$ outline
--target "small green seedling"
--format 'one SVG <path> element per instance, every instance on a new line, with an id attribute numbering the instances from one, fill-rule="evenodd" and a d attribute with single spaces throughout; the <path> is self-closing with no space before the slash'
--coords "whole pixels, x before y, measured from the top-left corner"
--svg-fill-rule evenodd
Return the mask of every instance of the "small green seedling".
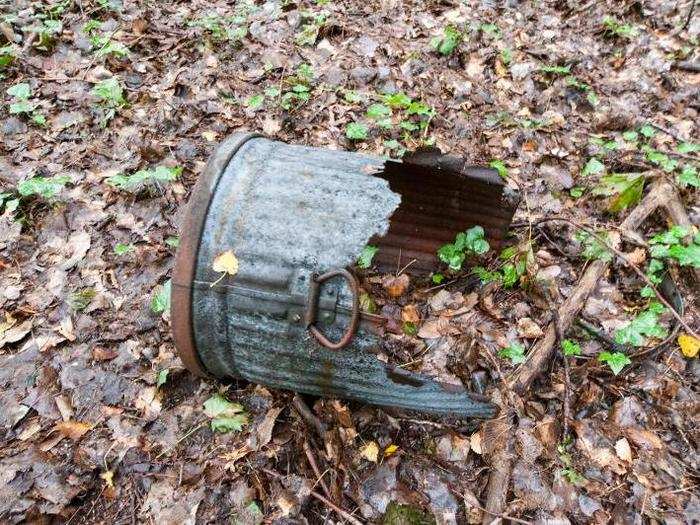
<path id="1" fill-rule="evenodd" d="M 118 243 L 114 246 L 114 253 L 118 256 L 122 256 L 132 252 L 134 249 L 134 245 L 132 244 Z"/>
<path id="2" fill-rule="evenodd" d="M 13 114 L 25 115 L 29 117 L 31 121 L 40 126 L 45 126 L 46 120 L 42 114 L 36 110 L 37 103 L 30 100 L 32 96 L 30 85 L 27 83 L 18 83 L 7 89 L 7 94 L 13 97 L 13 101 L 10 105 L 9 112 Z"/>
<path id="3" fill-rule="evenodd" d="M 434 37 L 431 41 L 431 47 L 443 56 L 447 56 L 453 53 L 460 43 L 462 41 L 463 35 L 456 27 L 450 25 L 444 28 L 442 35 Z"/>
<path id="4" fill-rule="evenodd" d="M 367 126 L 361 123 L 356 122 L 352 122 L 347 124 L 345 132 L 347 138 L 353 141 L 359 141 L 367 139 L 368 135 L 368 130 Z"/>
<path id="5" fill-rule="evenodd" d="M 477 225 L 464 232 L 458 233 L 454 243 L 444 245 L 440 247 L 437 253 L 439 259 L 447 264 L 450 270 L 455 271 L 461 270 L 463 263 L 467 256 L 485 254 L 491 248 L 485 238 L 485 233 L 483 228 Z"/>
<path id="6" fill-rule="evenodd" d="M 64 175 L 47 178 L 39 176 L 33 177 L 18 184 L 17 191 L 21 197 L 38 196 L 47 199 L 51 199 L 56 196 L 71 179 L 68 175 Z"/>
<path id="7" fill-rule="evenodd" d="M 77 292 L 72 293 L 69 299 L 69 304 L 72 309 L 76 311 L 81 312 L 85 310 L 89 305 L 92 301 L 96 295 L 96 291 L 92 288 L 85 288 Z"/>
<path id="8" fill-rule="evenodd" d="M 15 46 L 11 45 L 6 45 L 1 47 L 0 48 L 0 70 L 4 69 L 13 63 L 16 58 L 18 53 Z"/>
<path id="9" fill-rule="evenodd" d="M 647 309 L 642 312 L 625 327 L 617 330 L 614 337 L 616 343 L 623 345 L 628 344 L 639 347 L 645 345 L 645 337 L 651 337 L 659 339 L 666 337 L 667 331 L 659 322 L 659 315 L 666 310 L 664 306 L 657 302 L 652 302 Z"/>
<path id="10" fill-rule="evenodd" d="M 564 339 L 561 343 L 564 355 L 569 356 L 577 356 L 581 355 L 582 351 L 579 344 L 569 339 Z"/>
<path id="11" fill-rule="evenodd" d="M 504 179 L 508 179 L 508 170 L 506 166 L 502 160 L 498 159 L 493 159 L 489 164 L 489 166 L 497 171 L 500 177 Z"/>
<path id="12" fill-rule="evenodd" d="M 601 362 L 606 363 L 614 375 L 618 375 L 627 364 L 628 366 L 632 362 L 629 357 L 625 354 L 621 352 L 601 352 L 598 356 L 598 360 Z"/>
<path id="13" fill-rule="evenodd" d="M 540 67 L 539 71 L 543 73 L 548 74 L 555 76 L 560 75 L 569 75 L 571 71 L 571 66 L 568 65 L 564 66 L 560 66 L 557 65 L 553 66 L 544 66 Z"/>
<path id="14" fill-rule="evenodd" d="M 367 269 L 371 267 L 372 261 L 374 257 L 378 251 L 378 247 L 370 245 L 366 245 L 363 249 L 360 255 L 357 260 L 357 266 L 362 269 Z"/>
<path id="15" fill-rule="evenodd" d="M 137 192 L 150 185 L 157 185 L 161 183 L 167 183 L 175 181 L 181 175 L 183 167 L 171 167 L 159 166 L 153 169 L 140 170 L 130 175 L 120 174 L 109 177 L 106 182 L 119 189 L 133 192 Z"/>
<path id="16" fill-rule="evenodd" d="M 52 50 L 56 44 L 58 35 L 62 32 L 63 27 L 62 22 L 58 20 L 47 19 L 40 22 L 38 25 L 31 28 L 32 32 L 37 33 L 37 38 L 34 47 L 39 50 L 48 52 Z"/>
<path id="17" fill-rule="evenodd" d="M 581 243 L 583 248 L 581 256 L 588 260 L 612 261 L 612 256 L 610 252 L 596 237 L 585 231 L 580 231 L 576 233 L 575 238 Z M 608 236 L 608 232 L 601 230 L 596 232 L 597 236 L 604 240 L 607 244 Z"/>
<path id="18" fill-rule="evenodd" d="M 100 100 L 103 114 L 102 119 L 102 125 L 105 126 L 116 114 L 117 110 L 125 106 L 127 102 L 124 97 L 124 91 L 117 77 L 110 77 L 110 78 L 97 82 L 92 90 L 92 94 Z"/>
<path id="19" fill-rule="evenodd" d="M 523 346 L 516 343 L 513 343 L 508 346 L 502 349 L 498 353 L 499 357 L 506 358 L 510 360 L 512 364 L 518 364 L 522 363 L 526 361 L 525 350 Z"/>
<path id="20" fill-rule="evenodd" d="M 628 24 L 622 24 L 614 18 L 610 16 L 606 16 L 603 20 L 604 31 L 606 35 L 631 40 L 638 35 L 637 29 Z"/>
<path id="21" fill-rule="evenodd" d="M 169 278 L 164 284 L 156 287 L 151 298 L 150 307 L 151 311 L 156 314 L 161 314 L 170 310 L 171 285 L 171 281 Z"/>

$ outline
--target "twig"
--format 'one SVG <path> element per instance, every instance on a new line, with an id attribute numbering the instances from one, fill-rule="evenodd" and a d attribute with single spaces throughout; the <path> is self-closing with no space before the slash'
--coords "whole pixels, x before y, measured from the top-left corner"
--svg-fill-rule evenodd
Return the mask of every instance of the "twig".
<path id="1" fill-rule="evenodd" d="M 670 130 L 652 122 L 647 123 L 654 128 L 672 137 L 678 141 L 679 142 L 684 142 L 684 139 L 682 138 L 676 133 Z"/>
<path id="2" fill-rule="evenodd" d="M 363 523 L 352 515 L 338 506 L 320 494 L 311 490 L 310 495 L 326 505 L 327 506 L 341 517 L 354 525 L 363 525 Z M 272 477 L 281 478 L 282 475 L 267 468 L 262 468 L 261 470 Z"/>
<path id="3" fill-rule="evenodd" d="M 700 72 L 700 62 L 686 61 L 680 61 L 674 63 L 675 67 L 682 70 L 694 72 Z"/>
<path id="4" fill-rule="evenodd" d="M 317 478 L 318 482 L 321 486 L 325 495 L 329 498 L 331 498 L 330 492 L 323 478 L 323 474 L 321 474 L 316 462 L 315 458 L 309 444 L 306 438 L 303 442 L 303 448 L 312 469 Z"/>
<path id="5" fill-rule="evenodd" d="M 691 5 L 691 6 L 688 12 L 684 23 L 680 28 L 678 32 L 679 33 L 684 30 L 688 27 L 692 18 L 696 4 L 696 0 L 692 0 Z"/>
<path id="6" fill-rule="evenodd" d="M 295 394 L 292 403 L 295 409 L 308 425 L 315 429 L 320 438 L 324 440 L 326 431 L 325 425 L 321 422 L 319 418 L 314 415 L 299 394 Z"/>
<path id="7" fill-rule="evenodd" d="M 564 336 L 558 312 L 550 293 L 545 286 L 539 286 L 552 313 L 554 327 L 556 336 L 555 341 L 555 346 L 561 350 L 561 354 L 563 361 L 565 384 L 565 388 L 563 404 L 563 432 L 564 440 L 568 436 L 569 430 L 569 422 L 571 418 L 570 399 L 572 390 L 570 376 L 570 369 L 567 356 L 563 348 L 562 343 Z"/>

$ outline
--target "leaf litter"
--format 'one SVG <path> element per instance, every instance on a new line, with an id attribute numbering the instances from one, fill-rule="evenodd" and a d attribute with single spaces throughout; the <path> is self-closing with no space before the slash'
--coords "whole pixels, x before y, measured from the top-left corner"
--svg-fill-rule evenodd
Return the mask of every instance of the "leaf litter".
<path id="1" fill-rule="evenodd" d="M 684 25 L 691 2 L 657 2 L 638 9 L 628 3 L 496 5 L 482 1 L 420 6 L 392 2 L 236 3 L 142 4 L 98 1 L 85 10 L 67 2 L 12 5 L 2 24 L 0 72 L 6 85 L 0 116 L 0 363 L 0 520 L 10 523 L 31 520 L 187 523 L 341 519 L 316 493 L 361 523 L 477 523 L 491 520 L 486 508 L 488 476 L 504 438 L 512 439 L 513 463 L 502 514 L 528 522 L 696 521 L 700 508 L 696 492 L 692 414 L 697 410 L 698 338 L 684 330 L 675 332 L 669 316 L 638 291 L 645 285 L 592 235 L 562 223 L 536 223 L 537 218 L 559 215 L 588 226 L 604 240 L 660 177 L 675 182 L 693 224 L 687 232 L 656 216 L 623 249 L 652 277 L 671 274 L 684 298 L 686 321 L 697 331 L 697 227 L 698 221 L 697 78 L 680 65 L 697 60 L 698 16 Z M 490 165 L 524 195 L 509 244 L 529 247 L 500 257 L 487 251 L 478 230 L 466 233 L 442 251 L 443 271 L 426 283 L 407 269 L 393 276 L 372 274 L 372 246 L 359 254 L 366 307 L 388 317 L 388 341 L 378 357 L 494 397 L 519 419 L 507 437 L 499 425 L 442 421 L 334 400 L 305 399 L 321 431 L 297 413 L 293 395 L 239 382 L 224 388 L 184 372 L 171 341 L 169 321 L 170 278 L 182 208 L 216 141 L 241 128 L 266 132 L 283 141 L 393 155 L 431 143 L 477 164 Z M 603 258 L 613 261 L 610 271 L 587 300 L 581 316 L 597 333 L 575 324 L 560 345 L 570 367 L 571 431 L 563 436 L 562 406 L 567 383 L 561 358 L 554 359 L 528 392 L 520 397 L 503 385 L 508 373 L 524 365 L 552 318 L 545 292 L 557 303 L 570 296 L 585 267 Z M 237 274 L 239 260 L 224 245 L 217 269 L 223 278 Z M 84 26 L 91 23 L 100 44 L 95 50 Z"/>

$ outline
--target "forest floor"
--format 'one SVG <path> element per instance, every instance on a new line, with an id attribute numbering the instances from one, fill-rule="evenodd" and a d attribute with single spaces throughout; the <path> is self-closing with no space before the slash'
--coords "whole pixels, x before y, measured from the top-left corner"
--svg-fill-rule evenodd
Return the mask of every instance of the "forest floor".
<path id="1" fill-rule="evenodd" d="M 700 518 L 698 446 L 698 287 L 700 203 L 699 194 L 700 8 L 695 1 L 401 1 L 250 1 L 17 0 L 3 3 L 0 25 L 0 305 L 0 522 L 72 523 L 485 523 L 506 518 L 519 523 L 697 523 Z M 214 146 L 231 133 L 245 128 L 286 142 L 393 156 L 430 144 L 475 164 L 495 166 L 522 197 L 505 253 L 487 253 L 479 259 L 481 285 L 461 286 L 474 262 L 433 289 L 415 279 L 374 279 L 377 289 L 392 281 L 373 301 L 395 321 L 406 367 L 484 392 L 502 406 L 495 421 L 452 424 L 340 400 L 302 398 L 243 382 L 226 385 L 194 377 L 181 366 L 172 341 L 167 293 L 184 205 Z M 543 345 L 555 309 L 569 299 L 586 270 L 603 264 L 593 291 L 564 328 L 553 352 L 533 371 L 531 355 Z M 675 224 L 659 210 L 632 231 L 618 226 L 660 184 L 667 184 L 694 226 Z M 663 279 L 679 292 L 684 308 L 680 324 L 636 270 L 660 287 Z M 211 425 L 221 408 L 240 412 L 235 425 Z M 533 374 L 522 389 L 512 386 L 528 367 Z M 624 258 L 609 251 L 616 235 Z M 303 418 L 293 405 L 312 408 Z"/>

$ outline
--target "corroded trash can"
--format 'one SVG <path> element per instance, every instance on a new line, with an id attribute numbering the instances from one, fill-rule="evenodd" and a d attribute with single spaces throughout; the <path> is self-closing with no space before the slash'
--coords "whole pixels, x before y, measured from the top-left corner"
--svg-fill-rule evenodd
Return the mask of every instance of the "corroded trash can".
<path id="1" fill-rule="evenodd" d="M 186 367 L 197 374 L 223 378 L 241 378 L 271 387 L 439 414 L 484 418 L 493 416 L 495 408 L 479 396 L 379 361 L 374 354 L 381 344 L 383 318 L 360 312 L 356 277 L 348 270 L 368 243 L 380 247 L 375 260 L 380 267 L 392 268 L 412 262 L 410 269 L 426 273 L 436 266 L 435 249 L 475 223 L 484 225 L 490 242 L 496 246 L 504 236 L 517 202 L 493 170 L 465 167 L 458 160 L 432 152 L 400 162 L 354 153 L 283 144 L 251 133 L 233 135 L 218 147 L 192 193 L 185 216 L 172 282 L 172 326 L 178 352 Z M 212 268 L 215 257 L 231 249 L 239 262 L 237 274 L 223 278 Z"/>

